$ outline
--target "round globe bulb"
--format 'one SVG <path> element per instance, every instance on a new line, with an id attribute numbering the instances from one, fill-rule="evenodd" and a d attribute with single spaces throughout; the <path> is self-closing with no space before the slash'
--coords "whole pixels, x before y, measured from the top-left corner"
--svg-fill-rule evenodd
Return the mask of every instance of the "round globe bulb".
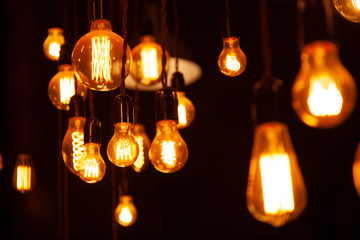
<path id="1" fill-rule="evenodd" d="M 47 58 L 53 61 L 58 61 L 60 57 L 60 53 L 61 47 L 65 42 L 65 40 L 63 34 L 63 30 L 60 28 L 52 28 L 48 29 L 48 35 L 45 41 L 44 40 L 43 49 L 44 53 Z"/>
<path id="2" fill-rule="evenodd" d="M 339 13 L 342 16 L 346 19 L 353 22 L 360 22 L 360 0 L 333 0 L 333 3 L 336 9 Z"/>

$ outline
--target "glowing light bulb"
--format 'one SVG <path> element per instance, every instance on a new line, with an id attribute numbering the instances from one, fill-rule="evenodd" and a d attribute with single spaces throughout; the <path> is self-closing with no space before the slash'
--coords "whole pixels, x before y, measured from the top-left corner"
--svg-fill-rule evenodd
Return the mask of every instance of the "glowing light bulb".
<path id="1" fill-rule="evenodd" d="M 84 131 L 84 150 L 83 154 L 78 163 L 77 168 L 77 173 L 80 179 L 88 183 L 95 183 L 99 181 L 104 177 L 106 170 L 106 165 L 101 155 L 100 150 L 100 145 L 101 139 L 100 141 L 101 131 L 101 122 L 96 119 L 87 119 L 85 124 Z"/>
<path id="2" fill-rule="evenodd" d="M 282 226 L 289 221 L 293 220 L 299 216 L 303 211 L 307 202 L 307 195 L 305 185 L 303 179 L 291 141 L 287 126 L 279 122 L 265 122 L 256 127 L 255 131 L 253 147 L 250 165 L 249 176 L 247 190 L 247 206 L 251 214 L 259 221 L 268 223 L 276 227 Z"/>
<path id="3" fill-rule="evenodd" d="M 133 63 L 131 71 L 131 75 L 134 80 L 139 83 L 146 86 L 151 85 L 158 83 L 161 79 L 162 67 L 162 50 L 160 45 L 156 43 L 154 37 L 150 35 L 144 35 L 140 40 L 139 44 L 133 48 L 132 53 L 133 59 Z M 166 57 L 167 61 L 166 62 L 165 69 L 167 72 L 169 59 L 169 55 L 166 51 Z"/>
<path id="4" fill-rule="evenodd" d="M 228 37 L 223 40 L 223 47 L 222 51 L 219 56 L 218 60 L 218 64 L 220 71 L 224 74 L 228 76 L 232 76 L 232 77 L 240 75 L 245 69 L 247 64 L 247 59 L 245 55 L 241 49 L 239 43 L 239 38 L 235 37 Z"/>
<path id="5" fill-rule="evenodd" d="M 34 189 L 36 180 L 35 179 L 35 173 L 34 169 L 31 155 L 27 154 L 19 154 L 17 158 L 12 180 L 14 189 L 22 193 L 26 193 L 33 190 Z"/>
<path id="6" fill-rule="evenodd" d="M 318 41 L 309 44 L 304 48 L 301 57 L 302 62 L 300 70 L 295 80 L 292 90 L 292 104 L 295 111 L 299 118 L 306 124 L 312 127 L 321 128 L 329 128 L 337 126 L 344 122 L 351 114 L 355 107 L 357 99 L 357 90 L 355 82 L 351 75 L 340 62 L 336 45 L 331 42 L 325 41 Z"/>
<path id="7" fill-rule="evenodd" d="M 159 171 L 165 173 L 172 173 L 177 171 L 181 169 L 185 164 L 188 158 L 188 150 L 187 146 L 185 142 L 181 136 L 178 130 L 176 121 L 172 120 L 159 120 L 156 125 L 156 135 L 150 146 L 149 155 L 150 160 L 155 168 Z"/>
<path id="8" fill-rule="evenodd" d="M 50 80 L 48 87 L 48 95 L 50 100 L 55 107 L 60 110 L 64 110 L 68 111 L 70 107 L 69 106 L 70 101 L 71 97 L 75 95 L 75 84 L 76 78 L 75 80 L 73 69 L 71 65 L 67 64 L 59 65 L 59 70 L 57 74 Z M 77 94 L 81 96 L 85 100 L 87 93 L 87 89 L 83 84 L 77 83 Z"/>
<path id="9" fill-rule="evenodd" d="M 193 121 L 195 117 L 195 108 L 193 104 L 186 96 L 185 92 L 178 91 L 176 92 L 178 99 L 178 128 L 181 129 L 188 127 Z"/>
<path id="10" fill-rule="evenodd" d="M 72 53 L 72 63 L 77 79 L 90 89 L 98 91 L 108 91 L 113 90 L 120 86 L 121 82 L 122 58 L 124 53 L 123 50 L 123 38 L 113 32 L 109 21 L 102 19 L 98 19 L 92 23 L 90 32 L 85 35 L 76 43 Z M 127 59 L 125 67 L 125 77 L 127 77 L 130 72 L 132 61 L 131 51 L 128 45 L 126 50 Z"/>
<path id="11" fill-rule="evenodd" d="M 360 22 L 360 0 L 333 0 L 333 3 L 336 9 L 340 14 L 342 16 L 346 19 L 353 22 Z"/>
<path id="12" fill-rule="evenodd" d="M 353 166 L 353 170 L 352 168 L 353 174 L 353 180 L 355 188 L 360 198 L 360 144 L 358 144 L 354 159 Z"/>
<path id="13" fill-rule="evenodd" d="M 133 225 L 137 219 L 137 210 L 134 204 L 133 205 L 133 200 L 131 196 L 129 195 L 124 195 L 119 197 L 119 203 L 115 210 L 115 218 L 118 223 L 122 226 L 127 227 Z"/>
<path id="14" fill-rule="evenodd" d="M 58 61 L 60 57 L 60 53 L 61 47 L 65 42 L 65 40 L 63 36 L 63 30 L 60 28 L 52 28 L 48 29 L 48 35 L 45 41 L 44 40 L 43 49 L 44 53 L 47 58 L 53 61 Z"/>
<path id="15" fill-rule="evenodd" d="M 146 133 L 145 128 L 143 124 L 135 124 L 134 127 L 134 137 L 136 140 L 138 144 L 139 148 L 139 154 L 136 160 L 135 161 L 132 165 L 132 167 L 136 172 L 140 172 L 144 170 L 147 166 L 149 162 L 148 151 L 149 153 L 150 144 L 150 140 Z"/>

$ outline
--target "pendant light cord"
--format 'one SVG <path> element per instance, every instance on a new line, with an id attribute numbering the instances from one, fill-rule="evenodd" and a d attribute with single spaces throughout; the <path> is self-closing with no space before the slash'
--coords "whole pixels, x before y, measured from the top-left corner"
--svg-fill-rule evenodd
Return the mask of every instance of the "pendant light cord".
<path id="1" fill-rule="evenodd" d="M 272 76 L 271 61 L 272 57 L 270 45 L 270 33 L 268 24 L 268 13 L 265 0 L 258 0 L 259 6 L 260 27 L 260 31 L 262 42 L 262 52 L 263 58 L 264 70 L 263 75 L 264 79 L 271 78 Z"/>
<path id="2" fill-rule="evenodd" d="M 94 104 L 93 95 L 93 91 L 89 89 L 88 88 L 89 103 L 89 109 L 91 118 L 93 119 L 95 118 L 94 111 Z"/>
<path id="3" fill-rule="evenodd" d="M 230 2 L 229 0 L 225 0 L 225 7 L 226 15 L 225 13 L 226 19 L 226 24 L 227 32 L 227 36 L 229 37 L 231 36 L 230 27 L 229 19 L 230 15 Z"/>
<path id="4" fill-rule="evenodd" d="M 177 11 L 176 0 L 172 0 L 173 13 L 174 21 L 174 32 L 175 30 L 174 39 L 174 44 L 175 62 L 175 69 L 177 73 L 179 70 L 178 64 L 179 62 L 179 51 L 178 47 L 179 43 L 179 28 L 178 15 Z"/>
<path id="5" fill-rule="evenodd" d="M 167 16 L 166 5 L 167 1 L 165 0 L 161 0 L 161 15 L 162 33 L 162 39 L 161 43 L 162 55 L 162 85 L 164 88 L 167 87 L 167 74 L 165 69 L 167 60 L 166 55 L 167 41 L 166 43 L 167 32 L 168 30 L 166 20 L 167 20 Z"/>
<path id="6" fill-rule="evenodd" d="M 100 6 L 100 19 L 103 19 L 103 2 L 102 0 L 98 0 L 99 2 Z M 96 2 L 97 0 L 94 0 L 93 1 L 93 20 L 96 20 Z"/>
<path id="7" fill-rule="evenodd" d="M 306 0 L 298 0 L 297 3 L 297 39 L 298 49 L 299 53 L 301 53 L 304 46 L 304 12 L 306 5 Z"/>
<path id="8" fill-rule="evenodd" d="M 123 42 L 123 52 L 122 61 L 121 78 L 120 93 L 123 95 L 125 95 L 125 67 L 127 60 L 127 48 L 128 42 L 127 37 L 128 39 L 127 24 L 127 16 L 128 2 L 127 0 L 123 0 L 123 13 L 122 20 L 123 26 L 122 24 L 123 37 L 124 41 Z"/>

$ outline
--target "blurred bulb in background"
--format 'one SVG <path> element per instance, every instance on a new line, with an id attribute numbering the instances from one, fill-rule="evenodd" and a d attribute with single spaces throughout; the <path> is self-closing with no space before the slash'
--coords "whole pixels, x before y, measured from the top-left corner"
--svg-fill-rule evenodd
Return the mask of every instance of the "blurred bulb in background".
<path id="1" fill-rule="evenodd" d="M 69 106 L 70 101 L 71 97 L 75 95 L 75 84 L 77 84 L 77 94 L 81 96 L 85 100 L 87 93 L 87 88 L 80 83 L 75 83 L 76 80 L 74 74 L 73 70 L 72 65 L 68 64 L 59 65 L 58 72 L 50 81 L 48 87 L 48 95 L 50 100 L 55 107 L 60 110 L 64 110 L 68 111 L 70 107 Z"/>
<path id="2" fill-rule="evenodd" d="M 31 155 L 27 154 L 19 154 L 17 158 L 12 180 L 14 189 L 22 193 L 26 193 L 33 190 L 35 186 L 36 181 L 35 176 L 35 172 Z"/>
<path id="3" fill-rule="evenodd" d="M 44 53 L 47 58 L 53 61 L 58 61 L 60 57 L 60 53 L 61 47 L 65 42 L 65 40 L 63 34 L 63 30 L 60 28 L 52 28 L 48 29 L 48 35 L 45 41 L 44 40 L 43 49 Z"/>
<path id="4" fill-rule="evenodd" d="M 178 103 L 178 123 L 177 125 L 179 129 L 181 129 L 185 128 L 190 125 L 193 121 L 195 117 L 195 108 L 193 104 L 186 96 L 185 92 L 177 91 Z"/>
<path id="5" fill-rule="evenodd" d="M 299 72 L 295 80 L 292 90 L 292 105 L 299 118 L 306 124 L 312 127 L 319 128 L 328 128 L 335 127 L 343 123 L 352 113 L 355 107 L 357 99 L 357 90 L 355 82 L 351 75 L 340 62 L 338 54 L 338 49 L 334 43 L 327 41 L 316 41 L 305 46 L 302 52 L 301 57 L 302 64 Z"/>
<path id="6" fill-rule="evenodd" d="M 240 75 L 245 70 L 247 63 L 247 59 L 245 55 L 240 47 L 239 40 L 239 38 L 235 37 L 228 37 L 223 39 L 223 48 L 219 56 L 218 61 L 218 65 L 221 72 L 226 75 L 232 77 Z"/>
<path id="7" fill-rule="evenodd" d="M 1 154 L 0 155 L 0 172 L 3 168 L 3 158 Z"/>
<path id="8" fill-rule="evenodd" d="M 346 19 L 353 22 L 360 22 L 360 0 L 333 0 L 333 3 L 336 9 L 339 13 L 342 16 Z"/>
<path id="9" fill-rule="evenodd" d="M 138 144 L 139 148 L 139 154 L 137 158 L 133 164 L 132 163 L 132 167 L 136 172 L 140 172 L 144 170 L 147 166 L 149 162 L 149 158 L 148 154 L 150 146 L 150 140 L 146 133 L 144 125 L 138 123 L 134 125 L 134 137 L 136 140 Z"/>
<path id="10" fill-rule="evenodd" d="M 122 226 L 127 227 L 133 225 L 137 219 L 137 210 L 134 204 L 133 203 L 133 198 L 129 195 L 121 195 L 119 199 L 119 203 L 115 210 L 115 218 L 118 223 Z"/>
<path id="11" fill-rule="evenodd" d="M 91 26 L 90 32 L 79 39 L 74 48 L 72 54 L 72 63 L 77 79 L 83 83 L 87 87 L 93 90 L 100 91 L 108 91 L 113 90 L 119 87 L 121 83 L 121 76 L 123 52 L 123 38 L 113 32 L 109 21 L 102 19 L 94 20 Z M 131 51 L 128 45 L 126 50 L 127 59 L 125 66 L 125 79 L 130 72 L 132 61 Z"/>
<path id="12" fill-rule="evenodd" d="M 353 170 L 352 168 L 353 174 L 353 180 L 355 188 L 360 198 L 360 142 L 357 147 L 357 148 L 354 159 L 353 166 Z"/>

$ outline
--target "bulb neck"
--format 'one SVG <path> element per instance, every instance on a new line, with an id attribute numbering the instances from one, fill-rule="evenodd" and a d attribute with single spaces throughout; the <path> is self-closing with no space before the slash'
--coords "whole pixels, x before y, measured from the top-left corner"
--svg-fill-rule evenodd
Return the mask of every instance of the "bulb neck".
<path id="1" fill-rule="evenodd" d="M 134 107 L 132 98 L 128 95 L 127 94 L 123 95 L 121 94 L 114 98 L 114 104 L 115 110 L 114 108 L 115 116 L 115 122 L 118 123 L 134 123 Z"/>
<path id="2" fill-rule="evenodd" d="M 48 31 L 48 35 L 52 35 L 55 36 L 59 35 L 63 35 L 63 30 L 60 28 L 49 28 Z"/>
<path id="3" fill-rule="evenodd" d="M 332 42 L 330 41 L 317 41 L 309 44 L 305 46 L 302 52 L 301 57 L 302 63 L 311 65 L 314 67 L 323 67 L 327 65 L 331 65 L 338 61 L 339 57 L 338 53 L 338 49 L 336 45 Z"/>
<path id="4" fill-rule="evenodd" d="M 83 129 L 85 124 L 86 120 L 84 117 L 80 116 L 75 116 L 69 119 L 68 127 L 72 129 Z"/>
<path id="5" fill-rule="evenodd" d="M 70 109 L 69 113 L 70 117 L 74 117 L 79 116 L 84 117 L 85 115 L 85 111 L 83 99 L 80 95 L 76 94 L 72 97 L 71 97 L 69 105 Z"/>
<path id="6" fill-rule="evenodd" d="M 178 120 L 178 102 L 176 92 L 172 89 L 174 88 L 166 87 L 157 91 L 155 97 L 155 122 L 157 122 L 163 120 L 174 120 L 177 124 Z"/>
<path id="7" fill-rule="evenodd" d="M 143 35 L 140 39 L 140 43 L 155 43 L 155 38 L 151 35 Z"/>
<path id="8" fill-rule="evenodd" d="M 137 123 L 137 124 L 134 125 L 133 130 L 135 135 L 140 135 L 145 133 L 146 132 L 145 130 L 145 126 L 142 124 Z"/>
<path id="9" fill-rule="evenodd" d="M 239 48 L 240 46 L 239 42 L 239 38 L 237 37 L 226 37 L 225 39 L 224 37 L 223 43 L 223 47 L 226 48 Z"/>
<path id="10" fill-rule="evenodd" d="M 71 64 L 61 64 L 63 65 L 59 65 L 58 68 L 58 72 L 71 71 L 73 71 L 73 68 Z"/>
<path id="11" fill-rule="evenodd" d="M 132 203 L 133 199 L 132 196 L 128 195 L 121 195 L 119 198 L 119 202 L 122 203 L 126 204 L 128 203 Z"/>
<path id="12" fill-rule="evenodd" d="M 96 19 L 98 20 L 94 20 L 91 25 L 90 30 L 90 31 L 101 30 L 108 30 L 112 31 L 112 27 L 111 23 L 107 20 L 103 19 Z"/>
<path id="13" fill-rule="evenodd" d="M 115 133 L 118 133 L 130 135 L 132 134 L 132 124 L 130 123 L 116 123 L 115 126 Z"/>
<path id="14" fill-rule="evenodd" d="M 174 120 L 162 120 L 158 122 L 157 121 L 157 126 L 156 128 L 157 134 L 169 134 L 178 131 L 177 124 Z"/>
<path id="15" fill-rule="evenodd" d="M 85 151 L 84 149 L 84 151 L 86 155 L 96 155 L 100 154 L 100 145 L 99 143 L 91 142 L 92 143 L 88 143 L 84 144 Z"/>

